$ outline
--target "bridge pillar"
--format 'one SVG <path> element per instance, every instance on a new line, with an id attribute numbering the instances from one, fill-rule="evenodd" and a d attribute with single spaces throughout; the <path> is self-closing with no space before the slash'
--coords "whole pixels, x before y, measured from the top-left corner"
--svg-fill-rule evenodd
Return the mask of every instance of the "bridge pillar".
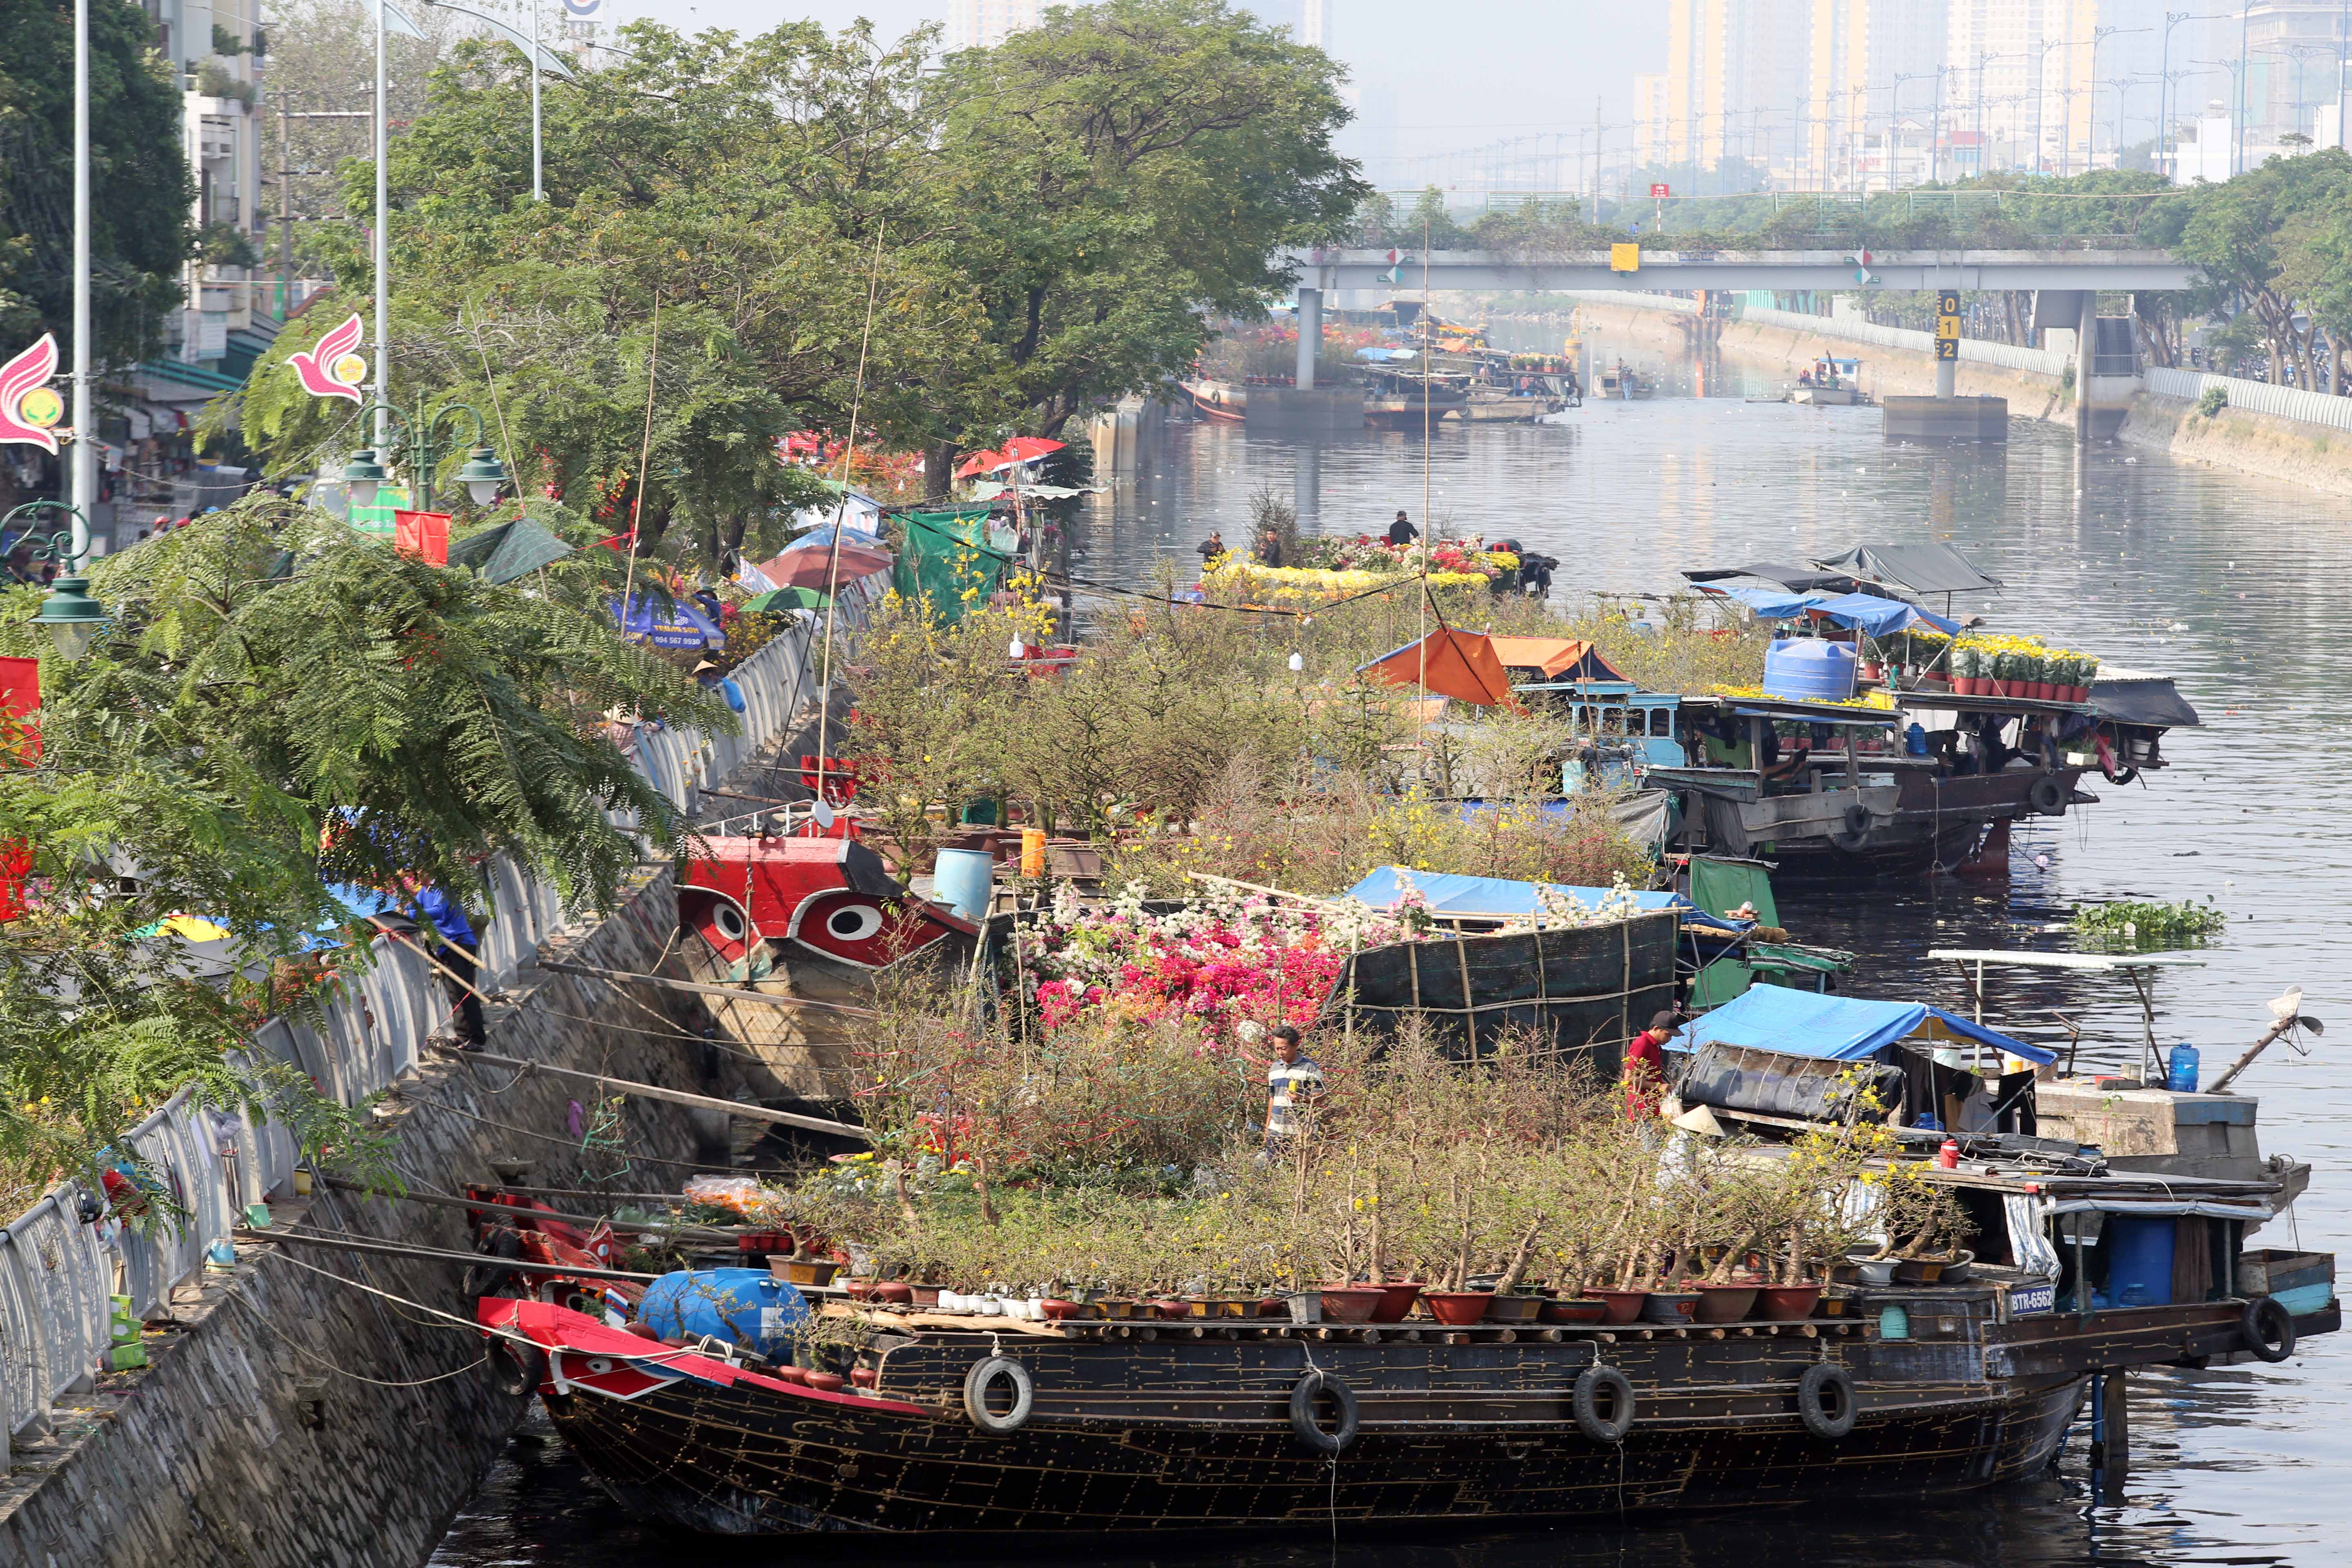
<path id="1" fill-rule="evenodd" d="M 2092 438 L 2091 392 L 2096 333 L 2096 291 L 2090 289 L 2080 290 L 2079 323 L 2075 373 L 2075 429 L 2078 445 L 2087 446 Z"/>
<path id="2" fill-rule="evenodd" d="M 1316 365 L 1321 339 L 1322 289 L 1301 286 L 1297 291 L 1297 313 L 1298 339 L 1295 384 L 1301 390 L 1312 390 L 1316 384 Z"/>

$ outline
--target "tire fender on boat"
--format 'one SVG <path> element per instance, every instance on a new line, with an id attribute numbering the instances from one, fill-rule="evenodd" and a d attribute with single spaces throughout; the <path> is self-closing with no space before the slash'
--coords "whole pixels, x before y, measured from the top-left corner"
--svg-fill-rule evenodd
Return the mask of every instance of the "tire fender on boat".
<path id="1" fill-rule="evenodd" d="M 1289 1420 L 1299 1441 L 1312 1451 L 1335 1458 L 1352 1445 L 1360 1426 L 1360 1405 L 1354 1393 L 1341 1379 L 1318 1370 L 1309 1370 L 1294 1387 L 1289 1401 Z M 1339 1415 L 1336 1430 L 1326 1432 L 1317 1422 L 1315 1405 L 1318 1396 L 1328 1394 L 1333 1400 Z"/>
<path id="2" fill-rule="evenodd" d="M 1854 1379 L 1843 1366 L 1825 1363 L 1810 1367 L 1798 1384 L 1796 1397 L 1798 1412 L 1806 1430 L 1817 1438 L 1833 1442 L 1850 1435 L 1856 1422 L 1858 1412 Z"/>
<path id="3" fill-rule="evenodd" d="M 2275 1298 L 2265 1296 L 2247 1302 L 2242 1313 L 2241 1331 L 2250 1352 L 2265 1363 L 2284 1363 L 2293 1354 L 2298 1339 L 2291 1313 Z"/>
<path id="4" fill-rule="evenodd" d="M 1843 812 L 1843 820 L 1846 834 L 1850 836 L 1863 836 L 1870 832 L 1874 820 L 1873 815 L 1865 805 L 1857 802 L 1847 806 Z"/>
<path id="5" fill-rule="evenodd" d="M 2071 793 L 2063 783 L 2056 777 L 2046 775 L 2035 781 L 2029 793 L 2029 800 L 2034 810 L 2042 816 L 2058 816 L 2064 815 Z"/>
<path id="6" fill-rule="evenodd" d="M 1579 1429 L 1592 1441 L 1612 1446 L 1623 1442 L 1635 1418 L 1635 1394 L 1630 1380 L 1618 1369 L 1596 1363 L 1582 1369 L 1576 1381 L 1570 1407 Z M 1612 1415 L 1604 1419 L 1600 1411 L 1603 1392 Z"/>
<path id="7" fill-rule="evenodd" d="M 1011 1358 L 992 1354 L 975 1363 L 967 1373 L 963 1387 L 963 1402 L 968 1416 L 977 1427 L 992 1435 L 1009 1435 L 1024 1427 L 1033 1410 L 1034 1384 L 1023 1363 Z M 987 1400 L 992 1385 L 1001 1379 L 1010 1382 L 1014 1400 L 1009 1411 L 1000 1414 L 991 1409 Z"/>
<path id="8" fill-rule="evenodd" d="M 547 1373 L 548 1359 L 544 1351 L 536 1346 L 520 1346 L 509 1340 L 499 1340 L 495 1347 L 493 1363 L 499 1391 L 511 1396 L 527 1396 L 537 1391 Z"/>

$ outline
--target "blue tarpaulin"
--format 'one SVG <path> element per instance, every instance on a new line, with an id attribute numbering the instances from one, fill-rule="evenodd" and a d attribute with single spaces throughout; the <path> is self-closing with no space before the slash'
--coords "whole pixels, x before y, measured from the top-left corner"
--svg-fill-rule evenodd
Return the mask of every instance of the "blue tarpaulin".
<path id="1" fill-rule="evenodd" d="M 1956 622 L 1931 614 L 1907 603 L 1859 593 L 1830 597 L 1817 596 L 1807 609 L 1843 626 L 1855 627 L 1875 637 L 1885 637 L 1919 624 L 1954 637 L 1961 630 Z"/>
<path id="2" fill-rule="evenodd" d="M 2053 1052 L 2001 1034 L 1931 1005 L 1808 993 L 1779 986 L 1758 986 L 1693 1021 L 1673 1042 L 1674 1048 L 1688 1050 L 1713 1043 L 1821 1059 L 1852 1061 L 1873 1059 L 1889 1046 L 1911 1037 L 1932 1016 L 1950 1034 L 2042 1064 L 2055 1059 Z"/>
<path id="3" fill-rule="evenodd" d="M 1874 637 L 1885 637 L 1916 625 L 1925 625 L 1949 635 L 1958 635 L 1958 625 L 1905 602 L 1865 594 L 1832 595 L 1821 592 L 1793 593 L 1783 590 L 1707 584 L 1702 591 L 1737 600 L 1765 619 L 1791 619 L 1807 614 L 1819 615 L 1842 626 L 1856 627 Z"/>
<path id="4" fill-rule="evenodd" d="M 1374 909 L 1391 910 L 1403 893 L 1402 879 L 1410 879 L 1437 914 L 1466 918 L 1516 919 L 1541 913 L 1535 882 L 1416 871 L 1391 865 L 1372 872 L 1344 894 Z M 1636 890 L 1632 894 L 1638 908 L 1644 912 L 1673 909 L 1703 923 L 1720 924 L 1732 931 L 1745 928 L 1704 913 L 1682 895 L 1667 891 Z M 1609 895 L 1609 889 L 1551 884 L 1555 891 L 1575 897 L 1588 907 L 1595 907 Z"/>

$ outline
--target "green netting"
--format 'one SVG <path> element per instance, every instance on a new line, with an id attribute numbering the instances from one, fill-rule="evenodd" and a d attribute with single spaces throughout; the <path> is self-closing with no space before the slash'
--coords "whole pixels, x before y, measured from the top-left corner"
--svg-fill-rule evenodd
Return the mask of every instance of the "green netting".
<path id="1" fill-rule="evenodd" d="M 969 607 L 994 590 L 1015 556 L 991 548 L 986 541 L 986 507 L 965 507 L 944 511 L 906 513 L 902 518 L 905 537 L 893 569 L 893 588 L 903 599 L 925 598 L 944 622 L 954 624 Z"/>

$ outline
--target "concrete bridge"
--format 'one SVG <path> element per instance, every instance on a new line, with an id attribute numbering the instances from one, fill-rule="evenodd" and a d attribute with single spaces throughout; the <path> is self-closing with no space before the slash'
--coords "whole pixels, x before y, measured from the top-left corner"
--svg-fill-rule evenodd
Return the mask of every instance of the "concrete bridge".
<path id="1" fill-rule="evenodd" d="M 2179 290 L 2197 286 L 2200 269 L 2161 250 L 1931 250 L 1869 252 L 1868 283 L 1857 280 L 1856 251 L 1675 251 L 1622 247 L 1615 251 L 1465 251 L 1400 252 L 1401 262 L 1391 262 L 1388 251 L 1363 249 L 1292 249 L 1282 254 L 1296 268 L 1302 290 L 1401 288 L 1439 290 L 1559 291 L 1575 289 L 1684 290 L 1721 289 L 1822 290 Z"/>

